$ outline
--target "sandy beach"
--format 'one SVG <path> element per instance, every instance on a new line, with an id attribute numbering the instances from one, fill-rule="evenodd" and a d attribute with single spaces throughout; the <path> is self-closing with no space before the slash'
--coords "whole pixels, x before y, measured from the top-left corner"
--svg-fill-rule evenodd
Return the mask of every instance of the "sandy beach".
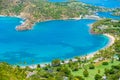
<path id="1" fill-rule="evenodd" d="M 108 37 L 109 39 L 109 40 L 108 44 L 104 47 L 100 49 L 100 50 L 105 49 L 113 45 L 115 41 L 115 39 L 112 35 L 108 34 L 103 34 L 103 35 Z M 97 54 L 99 50 L 97 51 L 90 53 L 86 56 L 79 56 L 82 57 L 86 57 L 87 59 L 91 58 L 96 54 Z M 31 65 L 28 67 L 32 68 L 36 68 L 37 66 L 37 64 L 33 64 L 35 65 Z M 81 16 L 77 18 L 72 18 L 70 19 L 80 20 L 81 18 Z M 41 63 L 43 64 L 39 64 L 43 67 L 46 66 L 44 65 L 49 63 L 47 63 Z M 92 24 L 88 24 L 88 25 L 90 28 L 90 30 L 93 26 L 92 27 L 93 22 Z M 12 16 L 10 17 L 14 17 L 23 18 L 19 16 L 14 15 L 16 16 Z M 65 63 L 68 63 L 69 61 L 69 59 L 65 60 Z M 6 15 L 0 15 L 0 17 L 6 17 Z M 21 25 L 25 24 L 24 20 L 22 23 L 21 21 Z M 71 59 L 74 61 L 76 61 L 76 59 L 74 58 Z M 21 66 L 23 68 L 26 66 Z"/>
<path id="2" fill-rule="evenodd" d="M 112 35 L 108 34 L 102 34 L 105 36 L 109 38 L 109 40 L 108 44 L 104 47 L 99 50 L 105 49 L 113 45 L 115 41 L 115 39 Z M 97 51 L 90 53 L 86 56 L 82 56 L 85 57 L 88 59 L 91 58 L 96 54 L 99 52 Z M 93 26 L 92 27 L 93 23 L 87 25 L 90 27 L 90 31 L 91 30 Z"/>
<path id="3" fill-rule="evenodd" d="M 108 37 L 109 39 L 109 40 L 108 44 L 104 47 L 99 50 L 105 49 L 113 45 L 115 41 L 115 39 L 112 35 L 108 34 L 103 34 L 103 35 Z M 97 51 L 90 53 L 86 56 L 79 56 L 84 58 L 85 57 L 88 59 L 93 58 L 91 57 L 95 57 L 93 56 L 99 52 Z M 35 67 L 36 69 L 37 65 L 30 65 L 29 67 L 34 69 Z M 40 64 L 42 68 L 43 66 L 44 68 L 45 64 L 49 64 L 48 63 L 47 63 Z M 67 59 L 66 61 L 65 59 L 65 64 L 69 63 L 69 59 Z M 77 61 L 74 57 L 72 60 L 73 61 Z M 25 68 L 25 66 L 22 67 Z"/>
<path id="4" fill-rule="evenodd" d="M 10 16 L 6 15 L 0 15 L 0 17 L 13 17 L 20 18 L 24 19 L 20 16 L 16 16 L 18 15 L 11 16 L 10 14 Z"/>
<path id="5" fill-rule="evenodd" d="M 78 20 L 82 19 L 82 18 L 81 14 L 79 17 L 73 18 L 69 18 L 71 19 Z"/>
<path id="6" fill-rule="evenodd" d="M 0 15 L 0 17 L 7 17 L 7 15 Z"/>
<path id="7" fill-rule="evenodd" d="M 107 45 L 100 49 L 101 50 L 105 49 L 113 45 L 115 41 L 115 39 L 112 35 L 108 34 L 102 34 L 110 39 L 109 40 L 109 41 Z M 91 53 L 90 53 L 86 56 L 87 55 L 81 56 L 79 57 L 85 58 L 86 57 L 88 59 L 92 58 L 92 56 L 93 58 L 95 54 L 98 54 L 99 50 L 96 51 Z M 32 68 L 36 68 L 37 67 L 36 63 L 35 65 L 31 65 L 28 67 Z M 71 59 L 67 59 L 63 61 L 65 61 L 65 64 L 69 63 L 69 60 Z M 44 63 L 40 64 L 42 66 L 40 67 L 44 67 L 46 64 L 50 64 L 48 63 Z M 93 26 L 92 27 L 93 22 L 92 24 L 88 24 L 88 25 L 90 28 L 90 30 Z M 72 61 L 76 61 L 76 59 L 74 58 L 72 58 Z M 23 68 L 25 67 L 24 65 Z"/>
<path id="8" fill-rule="evenodd" d="M 105 49 L 113 45 L 115 41 L 115 39 L 112 35 L 108 34 L 103 34 L 103 35 L 108 37 L 109 39 L 109 40 L 108 44 L 104 47 L 99 50 L 101 50 Z M 86 59 L 92 58 L 96 53 L 97 55 L 98 51 L 90 53 L 86 56 L 82 56 L 88 58 Z"/>

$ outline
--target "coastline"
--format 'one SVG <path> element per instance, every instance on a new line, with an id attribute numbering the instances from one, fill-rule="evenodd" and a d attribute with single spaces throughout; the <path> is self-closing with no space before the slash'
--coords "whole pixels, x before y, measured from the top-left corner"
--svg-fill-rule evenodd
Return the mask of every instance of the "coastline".
<path id="1" fill-rule="evenodd" d="M 100 50 L 104 49 L 108 48 L 109 47 L 114 44 L 115 39 L 112 35 L 108 34 L 102 34 L 110 39 L 109 40 L 109 41 L 107 45 L 100 49 Z M 81 57 L 85 58 L 85 57 L 88 59 L 92 58 L 96 53 L 97 55 L 97 53 L 99 50 L 97 50 L 97 51 L 89 53 L 87 56 L 83 55 L 85 56 L 78 56 Z M 85 18 L 77 17 L 79 18 L 75 18 L 63 19 L 61 20 L 67 20 L 71 19 L 78 20 L 83 19 Z M 31 68 L 36 68 L 37 66 L 37 64 L 32 64 L 34 65 L 27 65 Z M 43 68 L 46 64 L 50 64 L 48 63 L 41 63 L 40 64 Z M 24 19 L 26 19 L 21 17 L 21 16 L 9 16 L 11 17 L 15 17 Z M 91 29 L 93 26 L 92 27 L 93 22 L 92 24 L 86 24 L 90 27 L 90 31 Z M 69 62 L 69 59 L 67 59 L 63 61 L 65 61 L 65 63 L 67 63 Z M 1 16 L 4 17 L 8 17 L 5 15 L 0 15 L 1 18 Z M 74 61 L 76 61 L 76 59 L 74 58 L 70 58 Z M 26 23 L 24 22 L 20 25 L 24 25 Z M 20 67 L 25 68 L 27 66 L 22 66 Z M 47 20 L 45 21 L 49 21 L 51 20 Z M 38 64 L 39 64 L 39 63 L 38 62 Z"/>
<path id="2" fill-rule="evenodd" d="M 100 49 L 101 50 L 103 50 L 113 45 L 115 41 L 115 37 L 109 34 L 106 33 L 102 35 L 105 36 L 109 38 L 109 41 L 107 45 Z M 93 58 L 95 54 L 99 54 L 98 51 L 99 53 L 98 49 L 97 51 L 89 53 L 87 56 L 82 56 L 85 57 L 88 59 L 92 58 L 92 56 Z M 95 33 L 91 31 L 93 30 L 91 30 L 93 26 L 92 27 L 93 23 L 87 25 L 90 27 L 90 31 L 93 35 Z"/>
<path id="3" fill-rule="evenodd" d="M 33 29 L 34 25 L 39 22 L 44 22 L 54 20 L 71 20 L 69 19 L 78 20 L 83 19 L 81 15 L 78 17 L 72 18 L 68 18 L 54 19 L 50 19 L 44 20 L 33 22 L 28 19 L 23 17 L 20 15 L 0 15 L 0 17 L 13 17 L 20 18 L 24 20 L 21 24 L 16 26 L 15 29 L 18 31 L 22 31 L 29 30 Z"/>
<path id="4" fill-rule="evenodd" d="M 104 46 L 103 48 L 101 48 L 100 50 L 103 50 L 113 45 L 115 41 L 115 38 L 112 35 L 109 34 L 103 34 L 103 36 L 105 36 L 109 38 L 109 42 L 108 42 L 109 43 Z M 91 58 L 94 57 L 95 54 L 100 54 L 98 53 L 99 52 L 99 50 L 89 53 L 87 56 L 86 55 L 83 55 L 83 56 L 78 56 L 78 57 L 85 58 L 86 57 L 87 59 L 90 59 Z M 39 65 L 41 65 L 41 67 L 43 67 L 46 66 L 46 64 L 49 64 L 49 63 L 51 64 L 49 61 L 48 63 L 40 63 L 40 64 L 38 63 L 38 64 L 29 65 L 30 68 L 34 69 L 34 68 L 36 68 L 37 66 L 39 64 Z M 65 64 L 69 63 L 69 60 L 72 59 L 72 61 L 77 61 L 78 60 L 73 57 L 74 58 L 66 59 L 64 60 L 65 61 Z M 90 29 L 89 30 L 91 30 L 93 26 L 92 25 L 93 25 L 93 23 L 90 24 L 87 24 Z M 78 18 L 70 18 L 70 19 L 74 19 L 74 20 L 80 20 L 81 18 L 79 17 Z M 26 66 L 21 66 L 22 68 L 25 68 Z M 69 19 L 65 19 L 65 20 L 69 20 Z M 84 18 L 83 19 L 84 19 Z M 64 19 L 63 19 L 64 20 Z M 50 20 L 49 20 L 50 21 Z M 91 32 L 92 33 L 92 32 Z"/>
<path id="5" fill-rule="evenodd" d="M 13 15 L 8 16 L 10 15 L 0 15 L 0 17 L 13 17 L 20 18 L 24 20 L 26 19 L 22 17 L 17 15 L 11 16 Z"/>
<path id="6" fill-rule="evenodd" d="M 108 34 L 102 34 L 110 39 L 109 40 L 109 41 L 107 45 L 100 49 L 101 50 L 103 50 L 113 45 L 115 41 L 115 39 L 112 35 Z M 89 59 L 93 57 L 94 57 L 95 54 L 99 54 L 98 51 L 97 51 L 90 53 L 86 56 L 82 56 L 85 57 L 88 59 Z"/>
<path id="7" fill-rule="evenodd" d="M 109 40 L 108 44 L 105 44 L 107 45 L 102 48 L 99 50 L 103 50 L 113 45 L 115 41 L 115 39 L 112 35 L 108 34 L 102 34 L 105 36 L 109 38 Z M 98 52 L 100 51 L 98 50 L 90 53 L 86 56 L 85 55 L 83 56 L 79 56 L 77 57 L 85 58 L 85 56 L 88 60 L 89 59 L 93 57 L 94 57 L 95 54 L 100 54 Z M 63 60 L 65 61 L 65 64 L 69 63 L 69 60 L 72 59 L 73 62 L 78 60 L 76 59 L 73 57 L 73 58 Z M 33 69 L 37 67 L 38 64 L 32 64 L 34 65 L 28 65 L 29 67 Z M 41 67 L 45 67 L 47 65 L 45 64 L 49 64 L 49 63 L 52 64 L 49 62 L 48 63 L 42 63 L 39 64 Z M 25 68 L 27 66 L 22 66 L 20 67 Z M 62 64 L 62 63 L 61 62 L 61 64 Z"/>
<path id="8" fill-rule="evenodd" d="M 6 16 L 10 17 L 14 17 L 23 19 L 25 21 L 23 23 L 15 27 L 16 30 L 18 31 L 22 31 L 29 30 L 33 29 L 34 25 L 38 22 L 43 22 L 47 21 L 56 20 L 56 19 L 50 19 L 37 21 L 35 22 L 33 19 L 32 21 L 26 18 L 21 15 L 0 15 L 0 17 L 8 17 Z M 75 20 L 88 19 L 98 20 L 101 18 L 99 16 L 93 15 L 87 15 L 83 17 L 81 14 L 79 17 L 69 18 L 65 18 L 57 19 L 58 20 L 71 20 L 71 19 Z"/>

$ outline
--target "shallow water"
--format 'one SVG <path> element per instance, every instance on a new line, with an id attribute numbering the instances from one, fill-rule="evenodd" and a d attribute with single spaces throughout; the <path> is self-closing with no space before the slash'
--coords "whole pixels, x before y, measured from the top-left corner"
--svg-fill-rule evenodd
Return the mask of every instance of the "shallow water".
<path id="1" fill-rule="evenodd" d="M 86 25 L 95 22 L 94 20 L 89 20 L 85 19 L 79 20 L 65 20 L 67 21 L 61 20 L 57 20 L 44 22 L 38 23 L 35 25 L 34 29 L 30 31 L 18 32 L 15 30 L 15 26 L 20 24 L 21 20 L 22 19 L 17 18 L 5 17 L 0 17 L 0 57 L 0 61 L 4 61 L 10 63 L 10 64 L 14 64 L 25 65 L 24 63 L 25 61 L 28 65 L 33 64 L 41 63 L 45 62 L 49 62 L 57 58 L 61 59 L 65 59 L 72 58 L 76 56 L 85 55 L 89 53 L 97 50 L 105 46 L 109 41 L 110 40 L 106 37 L 102 35 L 93 35 L 89 32 L 90 28 Z"/>
<path id="2" fill-rule="evenodd" d="M 38 23 L 34 26 L 34 29 L 29 31 L 17 32 L 15 29 L 16 26 L 22 24 L 20 23 L 24 20 L 18 18 L 10 17 L 0 17 L 0 62 L 7 62 L 14 65 L 16 64 L 23 65 L 29 65 L 33 64 L 44 63 L 52 61 L 52 60 L 57 58 L 61 59 L 65 59 L 72 58 L 76 56 L 86 55 L 90 53 L 98 50 L 102 48 L 107 45 L 109 41 L 108 37 L 101 35 L 94 35 L 90 33 L 90 27 L 87 25 L 96 21 L 94 20 L 83 19 L 79 20 L 56 20 Z M 120 0 L 91 0 L 79 0 L 81 1 L 90 4 L 98 6 L 102 6 L 112 8 L 120 7 Z M 119 19 L 120 21 L 120 16 L 116 17 L 112 15 L 108 11 L 107 13 L 99 12 L 96 15 L 103 17 L 115 19 Z M 54 1 L 60 2 L 62 1 L 60 0 L 49 0 L 54 2 L 56 2 Z M 63 1 L 65 1 L 66 0 L 61 0 Z"/>

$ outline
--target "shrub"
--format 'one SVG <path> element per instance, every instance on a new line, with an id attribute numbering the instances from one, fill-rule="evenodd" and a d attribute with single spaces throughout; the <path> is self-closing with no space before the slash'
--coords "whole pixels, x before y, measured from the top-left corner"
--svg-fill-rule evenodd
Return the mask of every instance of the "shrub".
<path id="1" fill-rule="evenodd" d="M 72 67 L 73 72 L 74 71 L 78 71 L 79 69 L 80 68 L 78 63 L 75 63 Z"/>
<path id="2" fill-rule="evenodd" d="M 99 73 L 102 71 L 98 70 L 98 74 Z"/>
<path id="3" fill-rule="evenodd" d="M 112 66 L 112 68 L 116 69 L 120 69 L 120 65 L 116 65 Z"/>
<path id="4" fill-rule="evenodd" d="M 108 65 L 110 63 L 106 62 L 103 62 L 102 65 Z"/>
<path id="5" fill-rule="evenodd" d="M 110 69 L 105 68 L 104 70 L 104 74 L 107 75 L 109 74 L 110 70 Z"/>
<path id="6" fill-rule="evenodd" d="M 83 80 L 85 79 L 81 76 L 75 76 L 74 79 L 77 80 Z"/>
<path id="7" fill-rule="evenodd" d="M 89 69 L 94 69 L 96 67 L 92 64 L 90 64 L 89 67 Z"/>
<path id="8" fill-rule="evenodd" d="M 110 69 L 109 72 L 109 74 L 115 74 L 115 70 L 114 69 Z"/>
<path id="9" fill-rule="evenodd" d="M 102 76 L 98 74 L 96 74 L 94 78 L 96 80 L 101 80 Z"/>
<path id="10" fill-rule="evenodd" d="M 62 62 L 58 59 L 56 59 L 52 61 L 52 65 L 53 67 L 60 66 L 60 62 Z"/>
<path id="11" fill-rule="evenodd" d="M 85 69 L 83 72 L 84 77 L 88 77 L 89 75 L 88 71 Z"/>
<path id="12" fill-rule="evenodd" d="M 39 65 L 38 63 L 37 68 L 41 68 L 40 63 Z"/>
<path id="13" fill-rule="evenodd" d="M 60 62 L 65 63 L 65 61 L 63 60 Z"/>
<path id="14" fill-rule="evenodd" d="M 68 67 L 63 67 L 61 70 L 62 73 L 63 71 L 66 76 L 71 75 L 71 69 Z"/>

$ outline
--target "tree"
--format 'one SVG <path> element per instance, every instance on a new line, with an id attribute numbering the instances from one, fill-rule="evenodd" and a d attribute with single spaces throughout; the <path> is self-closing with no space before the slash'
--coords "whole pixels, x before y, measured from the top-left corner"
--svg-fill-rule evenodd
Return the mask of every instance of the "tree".
<path id="1" fill-rule="evenodd" d="M 58 59 L 56 59 L 52 61 L 52 65 L 53 67 L 60 66 L 61 61 Z"/>
<path id="2" fill-rule="evenodd" d="M 71 66 L 73 71 L 78 71 L 80 67 L 79 63 L 77 62 L 76 62 Z"/>
<path id="3" fill-rule="evenodd" d="M 102 65 L 108 65 L 110 63 L 106 62 L 103 62 Z"/>
<path id="4" fill-rule="evenodd" d="M 120 53 L 117 54 L 117 55 L 119 59 L 118 59 L 120 62 Z"/>
<path id="5" fill-rule="evenodd" d="M 115 41 L 115 52 L 116 52 L 120 62 L 120 41 L 118 40 L 119 41 Z"/>
<path id="6" fill-rule="evenodd" d="M 38 63 L 37 68 L 41 68 L 40 63 L 39 65 Z"/>
<path id="7" fill-rule="evenodd" d="M 88 71 L 87 70 L 86 68 L 83 72 L 84 77 L 88 77 L 89 75 Z"/>
<path id="8" fill-rule="evenodd" d="M 101 80 L 102 78 L 102 76 L 98 74 L 96 74 L 94 78 L 96 80 Z"/>
<path id="9" fill-rule="evenodd" d="M 75 75 L 74 80 L 83 80 L 85 79 L 81 76 L 76 76 Z"/>
<path id="10" fill-rule="evenodd" d="M 89 67 L 89 69 L 94 69 L 96 67 L 92 64 L 90 64 Z"/>
<path id="11" fill-rule="evenodd" d="M 99 68 L 98 71 L 99 74 L 101 72 Z"/>
<path id="12" fill-rule="evenodd" d="M 64 72 L 66 76 L 72 75 L 71 74 L 71 69 L 68 68 L 70 67 L 63 67 L 61 70 L 61 72 Z"/>

